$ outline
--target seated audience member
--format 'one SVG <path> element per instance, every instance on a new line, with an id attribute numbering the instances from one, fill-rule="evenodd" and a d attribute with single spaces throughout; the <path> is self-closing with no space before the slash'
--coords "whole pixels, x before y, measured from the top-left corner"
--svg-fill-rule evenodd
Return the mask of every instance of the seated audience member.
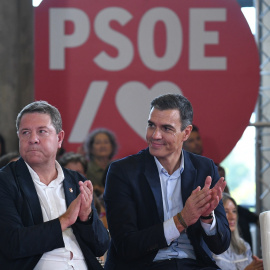
<path id="1" fill-rule="evenodd" d="M 231 236 L 231 241 L 229 249 L 222 253 L 223 254 L 218 255 L 212 254 L 218 266 L 223 270 L 263 270 L 263 261 L 257 257 L 252 255 L 251 246 L 246 242 L 239 236 L 238 229 L 238 218 L 237 205 L 234 199 L 227 193 L 223 193 L 223 197 L 222 199 L 224 207 L 229 224 L 232 235 Z"/>
<path id="2" fill-rule="evenodd" d="M 224 167 L 223 168 L 220 164 L 216 163 L 215 164 L 218 168 L 218 170 L 220 177 L 224 177 L 225 178 L 226 173 Z"/>
<path id="3" fill-rule="evenodd" d="M 110 131 L 104 128 L 100 128 L 93 131 L 89 133 L 85 142 L 84 147 L 87 154 L 88 161 L 87 178 L 92 180 L 93 186 L 95 191 L 98 197 L 104 192 L 104 186 L 102 183 L 102 178 L 107 167 L 116 153 L 117 149 L 117 143 L 114 134 Z"/>
<path id="4" fill-rule="evenodd" d="M 72 152 L 65 152 L 59 160 L 59 164 L 64 167 L 68 169 L 76 171 L 86 177 L 87 167 L 87 161 L 84 156 L 80 154 Z M 94 200 L 95 206 L 99 215 L 100 219 L 103 223 L 103 224 L 107 230 L 108 228 L 105 208 L 104 206 L 94 192 Z"/>
<path id="5" fill-rule="evenodd" d="M 96 257 L 102 256 L 108 248 L 109 240 L 108 232 L 99 219 L 93 200 L 93 187 L 90 181 L 77 172 L 61 167 L 56 160 L 56 154 L 64 139 L 61 116 L 57 108 L 44 101 L 36 101 L 24 107 L 17 117 L 16 125 L 19 142 L 20 159 L 9 164 L 0 170 L 0 207 L 1 211 L 0 222 L 1 239 L 0 244 L 0 268 L 14 270 L 32 270 L 63 269 L 72 270 L 103 269 Z"/>
<path id="6" fill-rule="evenodd" d="M 252 239 L 250 229 L 250 225 L 253 224 L 258 225 L 259 223 L 259 215 L 255 213 L 250 211 L 245 207 L 241 205 L 238 205 L 238 223 L 240 236 L 252 247 Z M 225 170 L 220 164 L 216 164 L 218 167 L 218 171 L 220 176 L 225 178 Z M 228 184 L 223 191 L 229 194 L 230 194 Z"/>
<path id="7" fill-rule="evenodd" d="M 220 178 L 212 160 L 183 150 L 183 142 L 188 139 L 192 129 L 193 111 L 191 103 L 182 95 L 168 94 L 159 96 L 152 101 L 148 119 L 146 131 L 147 148 L 134 155 L 112 162 L 108 170 L 104 196 L 111 241 L 105 266 L 105 270 L 176 270 L 199 269 L 210 270 L 219 269 L 212 257 L 211 252 L 218 254 L 223 253 L 230 245 L 230 232 L 228 223 L 221 199 L 226 182 Z"/>
<path id="8" fill-rule="evenodd" d="M 18 160 L 20 156 L 18 152 L 12 152 L 8 153 L 0 157 L 0 168 L 4 167 L 5 166 L 10 162 Z"/>
<path id="9" fill-rule="evenodd" d="M 87 161 L 84 156 L 83 156 L 80 154 L 72 152 L 65 152 L 59 159 L 59 161 L 58 161 L 60 165 L 71 170 L 77 171 L 78 172 L 86 177 L 87 167 Z"/>
<path id="10" fill-rule="evenodd" d="M 190 135 L 188 139 L 184 142 L 183 147 L 183 149 L 190 152 L 198 155 L 202 155 L 203 151 L 203 145 L 201 137 L 199 131 L 198 127 L 193 124 L 193 127 Z"/>
<path id="11" fill-rule="evenodd" d="M 6 155 L 5 142 L 4 137 L 0 134 L 0 157 L 4 155 L 5 153 Z"/>

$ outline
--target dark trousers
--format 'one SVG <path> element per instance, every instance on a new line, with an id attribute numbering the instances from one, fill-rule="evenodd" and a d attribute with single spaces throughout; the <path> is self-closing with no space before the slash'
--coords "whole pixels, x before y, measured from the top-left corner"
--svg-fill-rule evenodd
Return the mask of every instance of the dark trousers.
<path id="1" fill-rule="evenodd" d="M 200 270 L 198 269 L 205 270 L 217 270 L 218 268 L 213 267 L 205 266 L 198 264 L 196 260 L 190 259 L 169 259 L 171 260 L 166 260 L 157 262 L 153 262 L 153 263 L 149 268 L 149 270 Z"/>

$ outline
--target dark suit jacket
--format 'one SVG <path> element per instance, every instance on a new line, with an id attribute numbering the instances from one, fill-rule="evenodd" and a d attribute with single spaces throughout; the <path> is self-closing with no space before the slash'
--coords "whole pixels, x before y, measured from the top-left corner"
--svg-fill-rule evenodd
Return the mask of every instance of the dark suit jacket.
<path id="1" fill-rule="evenodd" d="M 3 270 L 32 270 L 40 259 L 43 253 L 58 248 L 64 247 L 64 244 L 59 219 L 55 219 L 47 222 L 43 222 L 42 212 L 37 193 L 34 184 L 27 167 L 22 158 L 16 162 L 10 163 L 0 171 L 0 230 L 1 234 L 0 247 L 0 268 Z M 72 227 L 73 231 L 82 251 L 89 269 L 102 269 L 96 258 L 103 255 L 107 250 L 109 243 L 109 237 L 107 231 L 99 219 L 95 208 L 92 202 L 93 216 L 91 220 L 87 222 L 80 222 L 78 219 Z M 79 173 L 63 168 L 65 178 L 63 182 L 67 208 L 79 193 L 79 188 L 78 181 L 85 180 Z M 71 188 L 73 192 L 68 191 Z"/>
<path id="2" fill-rule="evenodd" d="M 112 240 L 109 249 L 105 266 L 105 270 L 148 269 L 148 264 L 151 264 L 159 249 L 167 247 L 167 243 L 164 235 L 163 224 L 164 219 L 161 186 L 158 172 L 154 157 L 150 155 L 149 150 L 145 149 L 137 154 L 112 163 L 108 172 L 104 198 L 106 204 L 108 225 Z M 221 200 L 215 211 L 217 226 L 217 233 L 213 236 L 207 236 L 204 231 L 199 221 L 188 228 L 187 232 L 193 246 L 198 261 L 204 265 L 218 268 L 212 259 L 211 252 L 218 254 L 222 253 L 229 247 L 230 241 L 230 231 L 223 206 Z M 199 156 L 183 151 L 184 155 L 184 170 L 181 176 L 182 199 L 184 205 L 191 192 L 198 186 L 204 187 L 205 178 L 209 175 L 213 178 L 212 186 L 218 181 L 219 177 L 216 167 L 212 161 L 204 157 Z"/>

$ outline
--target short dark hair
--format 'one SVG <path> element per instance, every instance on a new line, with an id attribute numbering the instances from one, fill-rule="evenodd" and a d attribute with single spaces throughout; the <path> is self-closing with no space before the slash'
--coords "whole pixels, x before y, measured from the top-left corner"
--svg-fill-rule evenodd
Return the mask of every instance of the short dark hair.
<path id="1" fill-rule="evenodd" d="M 84 156 L 78 153 L 70 152 L 66 152 L 60 157 L 58 161 L 61 166 L 66 167 L 68 163 L 72 162 L 77 163 L 77 162 L 81 163 L 81 164 L 83 168 L 84 173 L 86 174 L 87 170 L 87 161 Z"/>
<path id="2" fill-rule="evenodd" d="M 93 158 L 92 149 L 93 151 L 93 146 L 96 135 L 102 133 L 107 135 L 112 146 L 112 151 L 109 157 L 109 159 L 113 159 L 111 158 L 116 154 L 117 150 L 117 142 L 114 133 L 109 130 L 105 128 L 98 128 L 89 133 L 85 141 L 84 146 L 84 150 L 86 153 L 89 159 L 92 160 Z"/>
<path id="3" fill-rule="evenodd" d="M 29 104 L 24 107 L 18 115 L 17 117 L 16 124 L 17 132 L 19 131 L 20 123 L 23 115 L 27 113 L 40 113 L 47 114 L 50 116 L 52 124 L 53 125 L 55 129 L 57 134 L 62 130 L 62 120 L 61 115 L 58 109 L 47 102 L 42 100 L 40 101 L 36 101 Z"/>
<path id="4" fill-rule="evenodd" d="M 193 109 L 191 104 L 189 100 L 185 97 L 179 94 L 167 94 L 156 97 L 151 103 L 151 109 L 154 108 L 160 110 L 178 109 L 178 110 L 180 114 L 181 128 L 182 132 L 188 125 L 192 125 L 193 117 Z"/>

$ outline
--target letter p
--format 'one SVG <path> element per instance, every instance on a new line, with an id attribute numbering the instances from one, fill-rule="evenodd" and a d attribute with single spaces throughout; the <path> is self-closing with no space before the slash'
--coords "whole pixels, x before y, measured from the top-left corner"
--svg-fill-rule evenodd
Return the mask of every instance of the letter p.
<path id="1" fill-rule="evenodd" d="M 89 36 L 90 32 L 90 23 L 87 14 L 81 10 L 74 8 L 51 8 L 49 11 L 49 68 L 56 70 L 61 70 L 65 69 L 65 48 L 69 48 L 76 47 L 83 44 Z M 65 34 L 65 21 L 72 21 L 74 24 L 74 32 L 71 34 Z"/>

